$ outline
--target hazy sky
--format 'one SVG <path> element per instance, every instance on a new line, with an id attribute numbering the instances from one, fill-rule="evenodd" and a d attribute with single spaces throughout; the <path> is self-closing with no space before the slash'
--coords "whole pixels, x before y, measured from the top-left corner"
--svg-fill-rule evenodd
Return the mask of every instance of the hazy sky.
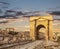
<path id="1" fill-rule="evenodd" d="M 5 9 L 1 7 L 7 6 L 9 9 L 21 10 L 21 11 L 49 11 L 49 10 L 56 10 L 56 11 L 60 11 L 60 0 L 0 0 L 0 8 Z M 30 28 L 28 26 L 29 25 L 29 22 L 26 22 L 27 20 L 26 21 L 25 20 L 21 22 L 16 22 L 16 23 L 9 24 L 10 26 L 19 27 L 18 29 L 24 30 L 24 26 L 26 27 L 27 26 L 27 29 Z M 1 2 L 6 2 L 9 3 L 9 5 L 1 3 Z M 5 26 L 2 27 L 1 25 L 0 28 L 4 28 Z M 55 17 L 55 18 L 60 18 L 60 17 Z M 23 28 L 21 26 L 23 26 Z M 6 9 L 6 8 L 5 8 Z M 15 24 L 15 25 L 14 25 Z M 26 28 L 25 29 L 26 29 Z"/>
<path id="2" fill-rule="evenodd" d="M 11 4 L 6 6 L 10 7 L 8 8 L 10 9 L 14 9 L 25 10 L 29 10 L 33 11 L 31 10 L 35 11 L 33 10 L 43 11 L 56 10 L 60 10 L 60 0 L 0 0 L 0 2 L 6 2 Z"/>

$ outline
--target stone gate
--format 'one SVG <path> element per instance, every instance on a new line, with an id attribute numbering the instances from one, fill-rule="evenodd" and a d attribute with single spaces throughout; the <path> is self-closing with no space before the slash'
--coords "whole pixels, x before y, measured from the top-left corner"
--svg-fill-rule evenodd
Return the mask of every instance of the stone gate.
<path id="1" fill-rule="evenodd" d="M 30 37 L 34 40 L 39 39 L 38 34 L 39 36 L 39 30 L 40 30 L 41 33 L 41 30 L 40 29 L 43 28 L 45 29 L 44 35 L 46 40 L 52 40 L 53 38 L 53 27 L 52 23 L 53 25 L 53 20 L 52 15 L 49 15 L 45 16 L 30 16 Z M 43 29 L 43 31 L 44 31 L 44 30 Z"/>

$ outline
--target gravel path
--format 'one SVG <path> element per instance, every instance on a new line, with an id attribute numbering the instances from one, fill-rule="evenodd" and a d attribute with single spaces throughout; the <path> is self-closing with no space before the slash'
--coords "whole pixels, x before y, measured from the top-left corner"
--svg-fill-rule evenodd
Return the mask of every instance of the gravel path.
<path id="1" fill-rule="evenodd" d="M 36 41 L 23 45 L 19 45 L 12 47 L 6 48 L 6 49 L 60 49 L 60 46 L 58 45 L 59 44 L 51 41 L 48 41 L 48 45 L 45 41 L 37 40 Z M 4 49 L 5 49 L 5 48 L 4 48 Z"/>

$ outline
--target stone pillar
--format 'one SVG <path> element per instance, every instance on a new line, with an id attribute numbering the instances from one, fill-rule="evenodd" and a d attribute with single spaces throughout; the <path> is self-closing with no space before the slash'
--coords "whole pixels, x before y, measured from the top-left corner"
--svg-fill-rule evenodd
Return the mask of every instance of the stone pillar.
<path id="1" fill-rule="evenodd" d="M 30 23 L 30 37 L 33 39 L 31 40 L 35 40 L 35 25 L 34 27 L 35 22 L 33 21 L 31 22 Z"/>
<path id="2" fill-rule="evenodd" d="M 50 40 L 53 40 L 53 23 L 51 19 L 49 27 L 49 34 Z"/>

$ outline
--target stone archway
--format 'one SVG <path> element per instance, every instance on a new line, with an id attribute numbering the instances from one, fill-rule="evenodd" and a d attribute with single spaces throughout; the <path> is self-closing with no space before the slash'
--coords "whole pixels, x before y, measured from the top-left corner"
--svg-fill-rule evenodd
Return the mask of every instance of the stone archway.
<path id="1" fill-rule="evenodd" d="M 38 25 L 36 28 L 36 39 L 45 40 L 45 36 L 46 28 L 44 25 Z"/>
<path id="2" fill-rule="evenodd" d="M 38 39 L 38 34 L 37 36 L 38 32 L 37 30 L 41 29 L 40 30 L 42 29 L 40 28 L 45 28 L 46 30 L 45 35 L 45 39 L 48 40 L 53 40 L 53 27 L 52 23 L 53 25 L 53 20 L 52 15 L 48 15 L 44 16 L 30 16 L 30 37 L 34 40 Z"/>

